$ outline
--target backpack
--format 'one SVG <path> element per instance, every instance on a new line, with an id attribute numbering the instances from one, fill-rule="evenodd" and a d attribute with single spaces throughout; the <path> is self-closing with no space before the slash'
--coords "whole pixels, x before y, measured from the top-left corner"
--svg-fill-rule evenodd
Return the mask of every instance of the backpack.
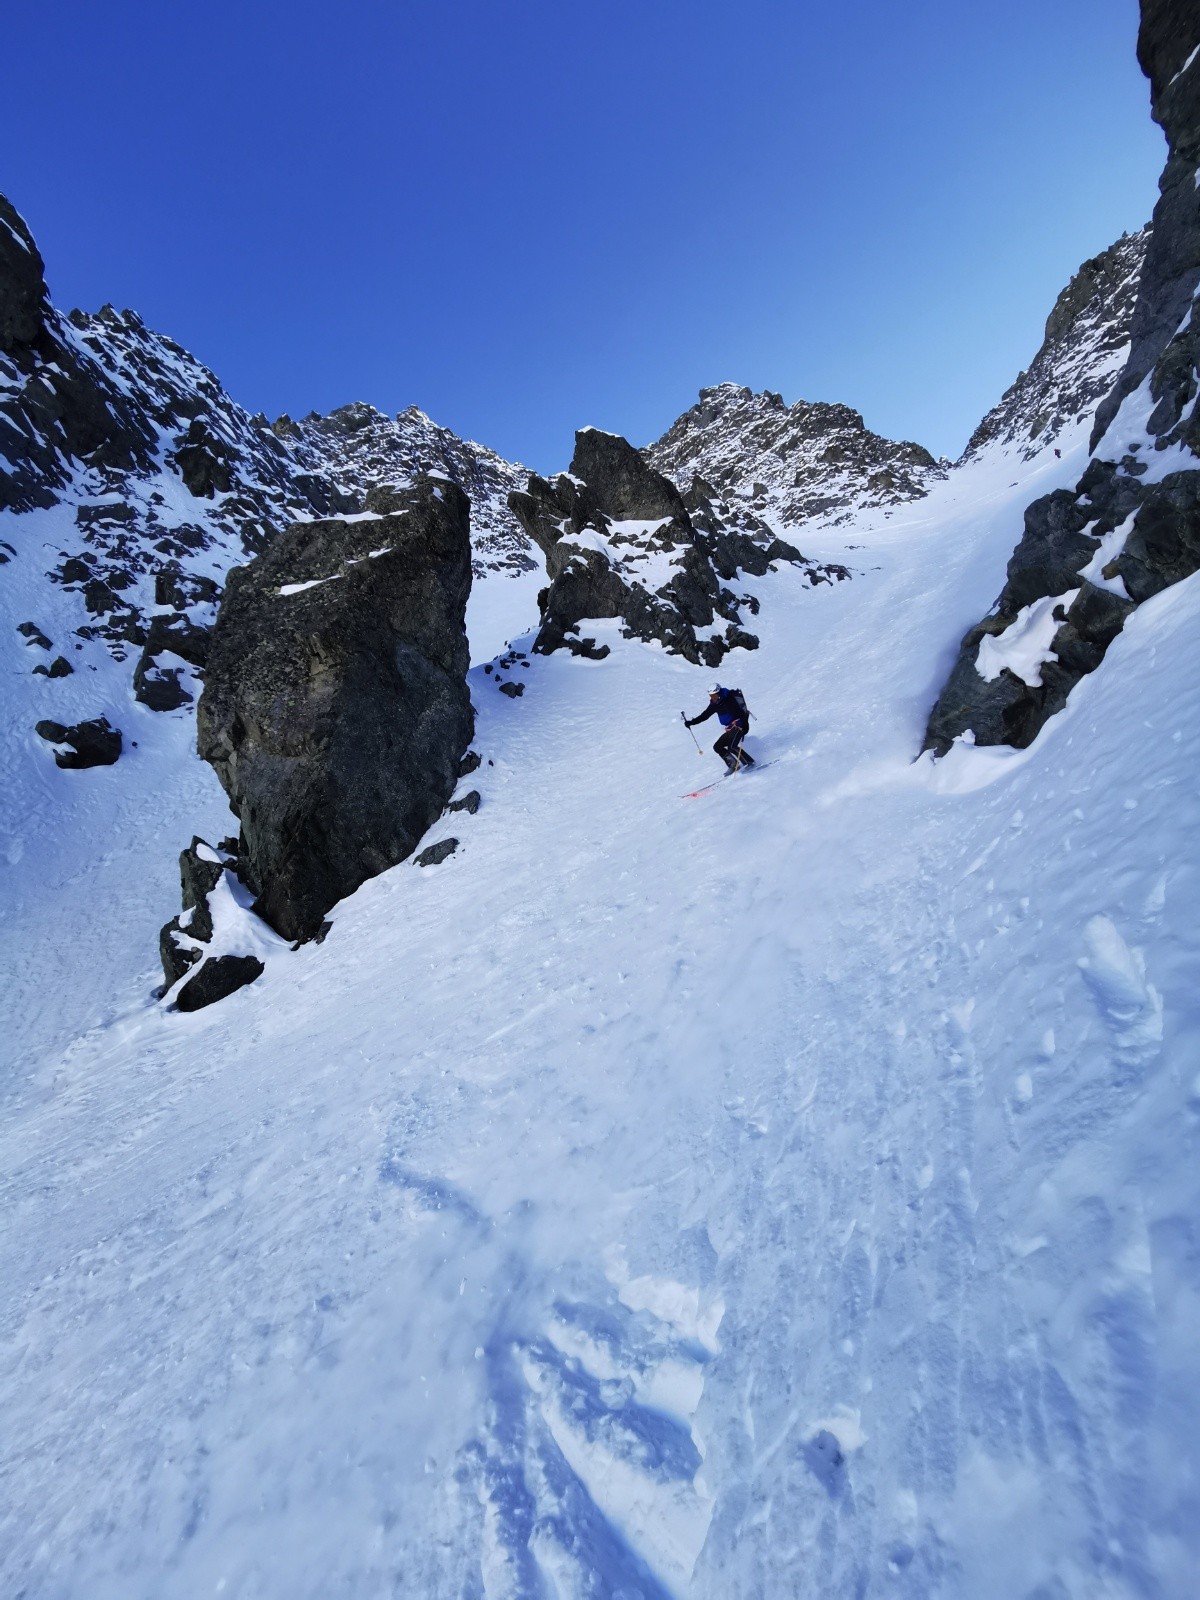
<path id="1" fill-rule="evenodd" d="M 736 688 L 729 691 L 729 695 L 736 705 L 739 715 L 744 721 L 747 727 L 751 716 L 742 691 Z"/>

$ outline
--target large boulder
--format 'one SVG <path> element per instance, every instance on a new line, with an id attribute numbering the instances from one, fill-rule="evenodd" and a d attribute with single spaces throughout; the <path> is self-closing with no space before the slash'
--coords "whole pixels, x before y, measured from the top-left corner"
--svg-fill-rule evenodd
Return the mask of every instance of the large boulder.
<path id="1" fill-rule="evenodd" d="M 420 480 L 413 488 L 391 492 L 388 511 L 349 521 L 338 519 L 295 524 L 249 565 L 231 572 L 209 646 L 205 685 L 198 709 L 198 751 L 213 765 L 241 822 L 239 873 L 258 897 L 256 909 L 280 934 L 296 940 L 315 936 L 328 909 L 370 877 L 408 856 L 448 802 L 474 728 L 466 676 L 470 657 L 463 619 L 471 581 L 469 502 L 449 481 Z"/>
<path id="2" fill-rule="evenodd" d="M 1152 113 L 1167 135 L 1169 151 L 1134 307 L 1129 358 L 1112 391 L 1097 409 L 1090 463 L 1073 490 L 1059 490 L 1034 502 L 1025 513 L 1025 533 L 1009 564 L 1007 582 L 990 615 L 964 636 L 956 664 L 930 715 L 923 746 L 939 754 L 968 731 L 976 743 L 1027 745 L 1081 677 L 1096 668 L 1133 607 L 1200 568 L 1200 423 L 1195 399 L 1200 387 L 1200 101 L 1200 11 L 1187 0 L 1143 0 L 1138 57 L 1151 82 Z M 1032 608 L 1052 597 L 1063 597 L 1052 615 L 1060 624 L 1030 681 L 1006 669 L 997 676 L 986 676 L 978 656 L 983 637 L 1023 628 Z"/>
<path id="3" fill-rule="evenodd" d="M 175 1003 L 180 1011 L 192 1012 L 213 1004 L 255 981 L 265 970 L 264 964 L 252 955 L 209 956 L 198 967 L 194 974 L 177 993 Z"/>
<path id="4" fill-rule="evenodd" d="M 34 729 L 40 737 L 55 746 L 55 762 L 61 768 L 75 770 L 115 764 L 122 751 L 122 735 L 119 729 L 112 728 L 106 716 L 72 725 L 65 725 L 48 719 L 37 722 Z"/>

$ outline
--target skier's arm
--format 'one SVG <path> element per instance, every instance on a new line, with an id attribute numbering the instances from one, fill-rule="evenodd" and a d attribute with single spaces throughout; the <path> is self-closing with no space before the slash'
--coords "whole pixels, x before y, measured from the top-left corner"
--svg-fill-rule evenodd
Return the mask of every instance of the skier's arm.
<path id="1" fill-rule="evenodd" d="M 704 711 L 697 716 L 691 719 L 685 719 L 689 727 L 693 726 L 707 719 L 715 714 L 717 707 L 713 704 L 709 704 Z"/>

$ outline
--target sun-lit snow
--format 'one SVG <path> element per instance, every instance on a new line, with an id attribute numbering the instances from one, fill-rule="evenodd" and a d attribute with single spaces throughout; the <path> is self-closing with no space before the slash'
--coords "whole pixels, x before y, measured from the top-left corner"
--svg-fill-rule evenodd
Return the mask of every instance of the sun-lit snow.
<path id="1" fill-rule="evenodd" d="M 110 715 L 128 744 L 116 768 L 61 773 L 30 725 L 32 649 L 12 648 L 0 709 L 10 764 L 0 823 L 5 1050 L 1 1129 L 0 1568 L 5 1593 L 110 1600 L 195 1596 L 875 1596 L 982 1600 L 1187 1594 L 1197 1567 L 1200 1043 L 1197 841 L 1200 836 L 1200 583 L 1194 578 L 1149 600 L 1028 751 L 955 749 L 914 762 L 929 708 L 965 631 L 996 598 L 1030 498 L 1078 479 L 1087 427 L 1030 464 L 986 451 L 915 505 L 803 539 L 807 556 L 853 561 L 853 581 L 813 588 L 789 566 L 745 586 L 764 597 L 760 649 L 722 664 L 757 716 L 748 748 L 774 765 L 680 801 L 719 766 L 679 725 L 703 707 L 710 674 L 596 622 L 608 659 L 534 658 L 517 701 L 474 666 L 480 812 L 438 824 L 462 844 L 437 868 L 402 864 L 336 907 L 324 945 L 259 947 L 262 980 L 211 1009 L 185 1017 L 155 1003 L 157 927 L 178 909 L 177 853 L 197 831 L 215 843 L 234 826 L 212 773 L 191 755 L 191 716 L 147 712 L 98 648 L 80 652 L 74 677 L 38 684 L 47 716 Z M 535 577 L 480 584 L 471 626 L 518 644 L 536 621 Z M 33 614 L 39 556 L 26 537 L 0 583 L 5 637 L 28 615 L 59 640 L 63 595 Z"/>
<path id="2" fill-rule="evenodd" d="M 1028 685 L 1041 685 L 1041 666 L 1054 656 L 1052 641 L 1080 589 L 1076 588 L 1059 595 L 1046 596 L 1021 609 L 1012 623 L 1002 633 L 984 636 L 980 643 L 976 660 L 976 669 L 985 681 L 994 681 L 1003 670 L 1008 670 Z"/>

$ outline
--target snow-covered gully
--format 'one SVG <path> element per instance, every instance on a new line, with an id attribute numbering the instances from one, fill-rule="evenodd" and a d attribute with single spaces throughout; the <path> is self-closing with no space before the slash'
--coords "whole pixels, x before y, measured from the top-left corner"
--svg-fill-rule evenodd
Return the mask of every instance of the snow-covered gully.
<path id="1" fill-rule="evenodd" d="M 803 539 L 806 555 L 855 563 L 853 581 L 811 588 L 789 567 L 759 580 L 761 649 L 726 663 L 757 715 L 751 748 L 774 765 L 691 804 L 678 797 L 706 772 L 677 715 L 701 709 L 706 674 L 598 623 L 609 659 L 535 658 L 516 701 L 473 668 L 483 804 L 455 857 L 426 871 L 404 863 L 341 904 L 325 944 L 275 952 L 257 985 L 191 1017 L 155 1005 L 154 941 L 184 837 L 228 821 L 214 778 L 185 756 L 190 724 L 145 713 L 136 759 L 68 786 L 16 716 L 7 730 L 26 795 L 47 784 L 47 803 L 5 815 L 15 915 L 5 923 L 7 1069 L 1 1126 L 0 1567 L 4 1592 L 65 1600 L 222 1596 L 990 1597 L 1183 1596 L 1197 1567 L 1194 1330 L 1200 1308 L 1197 849 L 1200 827 L 1200 588 L 1195 577 L 1148 601 L 1027 752 L 956 747 L 942 762 L 912 759 L 959 635 L 992 602 L 1030 497 L 1077 481 L 1086 444 L 1080 431 L 1029 462 L 986 448 L 913 506 Z"/>

